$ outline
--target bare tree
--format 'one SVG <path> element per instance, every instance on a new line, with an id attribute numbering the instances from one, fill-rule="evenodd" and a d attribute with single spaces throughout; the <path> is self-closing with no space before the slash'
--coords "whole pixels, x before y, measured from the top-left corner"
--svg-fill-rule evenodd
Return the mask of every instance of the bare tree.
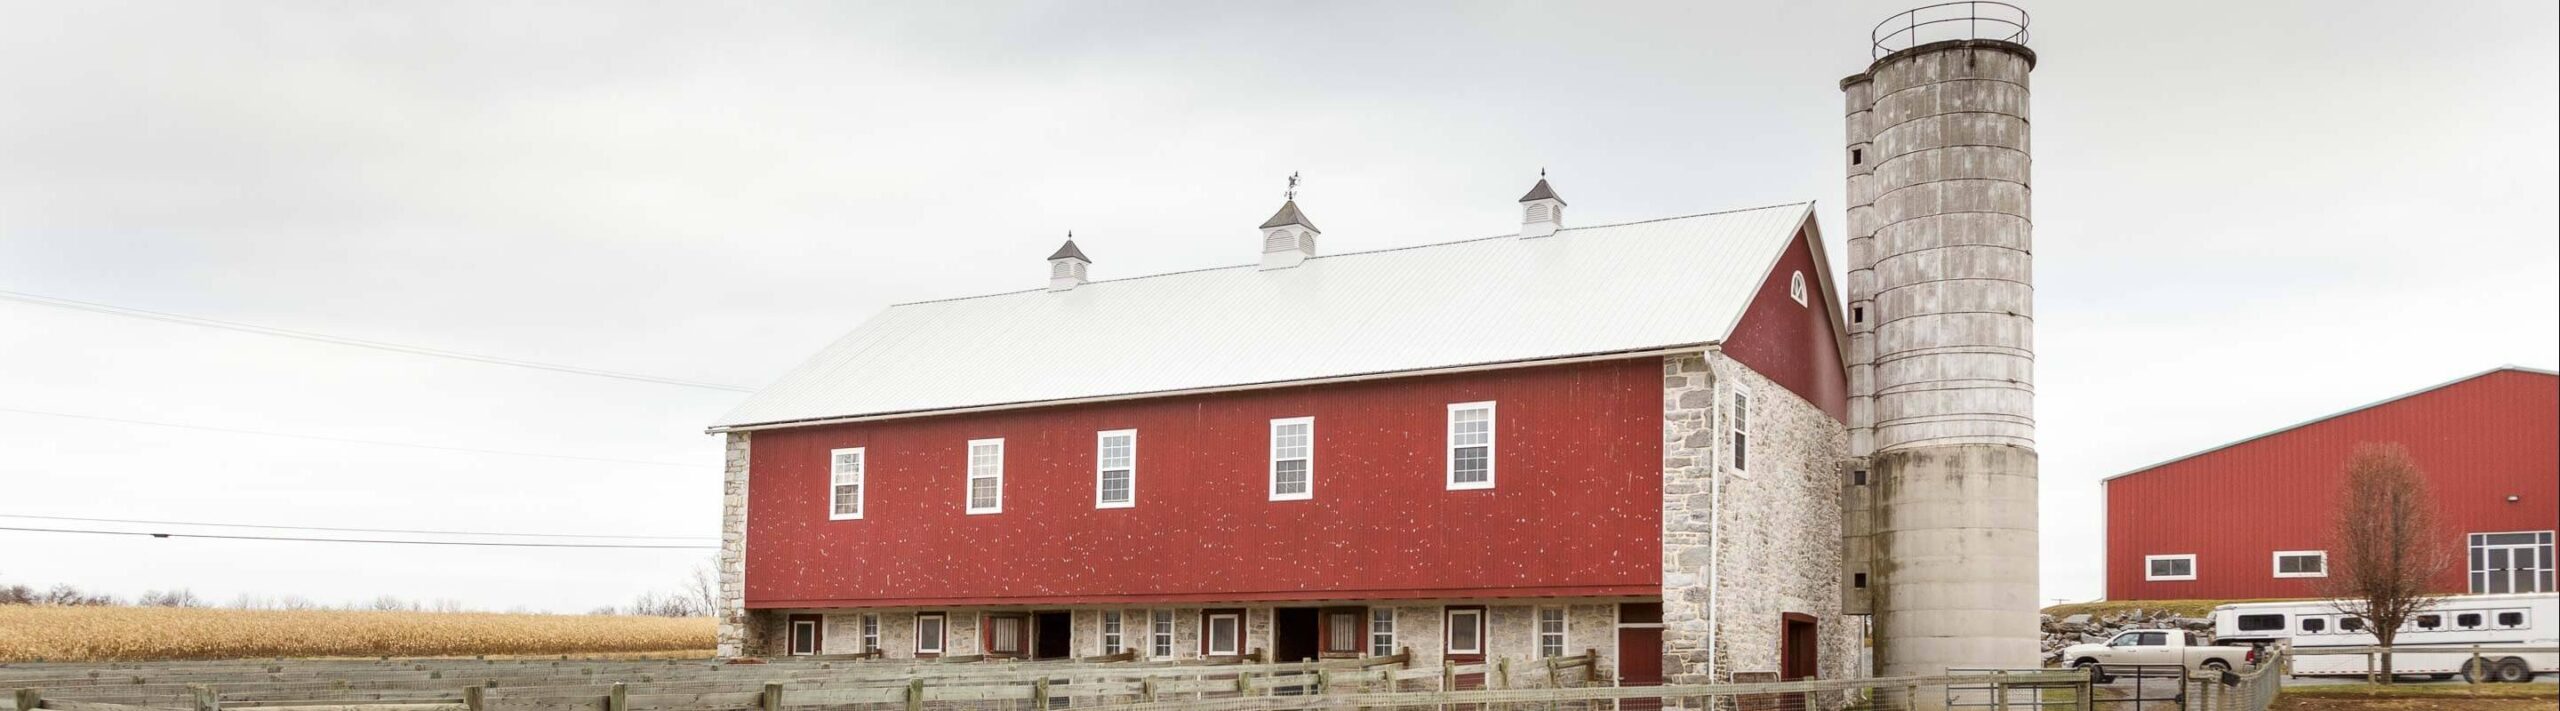
<path id="1" fill-rule="evenodd" d="M 202 607 L 206 604 L 187 588 L 175 588 L 167 591 L 153 590 L 148 591 L 136 601 L 138 605 L 148 607 L 164 607 L 183 608 Z"/>
<path id="2" fill-rule="evenodd" d="M 21 584 L 0 587 L 0 605 L 34 605 L 42 599 L 40 594 L 28 585 Z"/>
<path id="3" fill-rule="evenodd" d="M 715 616 L 719 614 L 720 594 L 718 572 L 718 558 L 716 554 L 694 568 L 687 582 L 685 594 L 701 616 Z"/>
<path id="4" fill-rule="evenodd" d="M 2332 543 L 2337 553 L 2331 558 L 2324 593 L 2336 599 L 2335 607 L 2371 632 L 2383 648 L 2393 646 L 2403 625 L 2417 614 L 2434 606 L 2439 600 L 2429 592 L 2431 583 L 2449 564 L 2438 530 L 2437 512 L 2424 477 L 2400 444 L 2361 444 L 2350 458 L 2336 516 Z M 2378 682 L 2389 685 L 2393 680 L 2393 655 L 2382 654 Z"/>

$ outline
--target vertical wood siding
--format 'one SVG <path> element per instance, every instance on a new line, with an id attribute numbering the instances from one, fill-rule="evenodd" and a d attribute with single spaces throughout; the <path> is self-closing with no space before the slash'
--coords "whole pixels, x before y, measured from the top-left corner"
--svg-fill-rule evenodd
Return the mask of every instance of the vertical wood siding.
<path id="1" fill-rule="evenodd" d="M 748 495 L 746 600 L 749 607 L 1484 597 L 1659 594 L 1662 371 L 1658 357 L 1478 373 L 757 432 Z M 1496 489 L 1452 492 L 1445 488 L 1447 404 L 1498 401 Z M 1314 496 L 1310 501 L 1268 501 L 1269 420 L 1315 417 Z M 1096 431 L 1137 430 L 1136 506 L 1094 508 Z M 966 441 L 1004 438 L 1003 513 L 964 516 Z M 827 514 L 827 452 L 844 447 L 867 447 L 866 506 L 861 520 L 829 521 Z"/>
<path id="2" fill-rule="evenodd" d="M 2466 593 L 2466 533 L 2560 529 L 2560 378 L 2535 372 L 2502 370 L 2115 478 L 2106 485 L 2108 598 L 2120 600 L 2316 597 L 2324 578 L 2274 578 L 2274 551 L 2332 550 L 2333 514 L 2349 454 L 2362 442 L 2396 442 L 2405 446 L 2427 477 L 2445 527 L 2440 534 L 2453 561 L 2435 583 L 2439 592 Z M 2196 554 L 2196 581 L 2146 581 L 2146 555 Z"/>
<path id="3" fill-rule="evenodd" d="M 1837 420 L 1847 422 L 1847 386 L 1839 340 L 1835 334 L 1832 299 L 1819 278 L 1806 233 L 1800 230 L 1763 282 L 1722 349 L 1726 354 L 1812 403 Z M 1799 305 L 1790 295 L 1790 275 L 1801 272 L 1806 280 L 1808 301 Z"/>

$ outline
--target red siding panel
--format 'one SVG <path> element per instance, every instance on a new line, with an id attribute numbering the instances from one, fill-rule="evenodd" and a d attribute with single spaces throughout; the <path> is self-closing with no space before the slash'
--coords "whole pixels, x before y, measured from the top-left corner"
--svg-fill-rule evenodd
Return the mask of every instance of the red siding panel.
<path id="1" fill-rule="evenodd" d="M 1661 364 L 1644 358 L 1432 377 L 766 431 L 752 437 L 745 594 L 750 608 L 1015 603 L 1216 601 L 1659 594 L 1660 577 Z M 1498 401 L 1496 490 L 1445 490 L 1445 423 L 1447 403 Z M 1315 417 L 1314 500 L 1273 502 L 1267 496 L 1268 421 L 1301 415 Z M 1138 430 L 1137 506 L 1125 509 L 1094 508 L 1096 431 Z M 965 442 L 998 437 L 1006 439 L 1003 514 L 964 515 Z M 845 447 L 867 447 L 866 518 L 831 522 L 827 516 L 827 451 Z"/>
<path id="2" fill-rule="evenodd" d="M 1731 357 L 1794 392 L 1838 420 L 1847 421 L 1845 371 L 1834 326 L 1829 295 L 1821 284 L 1806 231 L 1800 230 L 1769 274 L 1722 349 Z M 1800 273 L 1806 278 L 1808 302 L 1800 305 L 1790 295 L 1791 276 Z"/>
<path id="3" fill-rule="evenodd" d="M 2429 480 L 2446 529 L 2440 533 L 2455 556 L 2461 556 L 2467 533 L 2560 529 L 2560 378 L 2541 373 L 2503 370 L 2115 478 L 2106 485 L 2108 598 L 2115 600 L 2317 597 L 2320 579 L 2273 577 L 2272 554 L 2281 550 L 2327 550 L 2345 462 L 2357 444 L 2394 441 L 2406 447 Z M 2197 581 L 2145 581 L 2145 555 L 2196 554 Z M 2440 592 L 2467 592 L 2465 563 L 2457 559 L 2435 585 Z"/>

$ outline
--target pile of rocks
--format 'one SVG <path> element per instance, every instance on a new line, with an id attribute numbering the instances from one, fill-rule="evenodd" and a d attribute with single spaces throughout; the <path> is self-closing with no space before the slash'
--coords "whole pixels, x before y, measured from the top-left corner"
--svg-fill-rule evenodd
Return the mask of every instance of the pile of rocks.
<path id="1" fill-rule="evenodd" d="M 2176 629 L 2209 633 L 2212 629 L 2211 619 L 2179 616 L 2167 610 L 2127 609 L 2096 614 L 2075 614 L 2060 618 L 2049 615 L 2041 615 L 2042 647 L 2047 664 L 2061 663 L 2062 650 L 2069 645 L 2106 642 L 2119 632 L 2130 629 Z"/>

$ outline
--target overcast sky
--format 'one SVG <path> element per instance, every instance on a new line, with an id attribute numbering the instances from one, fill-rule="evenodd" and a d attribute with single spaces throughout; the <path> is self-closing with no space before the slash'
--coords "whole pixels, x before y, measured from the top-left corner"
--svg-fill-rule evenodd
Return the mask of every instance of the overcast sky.
<path id="1" fill-rule="evenodd" d="M 1869 27 L 1913 3 L 1129 3 L 761 4 L 5 2 L 0 59 L 0 290 L 671 378 L 759 387 L 888 303 L 1044 285 L 1044 256 L 1073 228 L 1099 279 L 1249 262 L 1288 173 L 1306 175 L 1301 201 L 1334 253 L 1511 233 L 1517 196 L 1547 167 L 1584 226 L 1812 199 L 1833 239 L 1844 232 L 1839 78 L 1865 68 Z M 2045 599 L 2099 596 L 2098 478 L 2507 362 L 2550 368 L 2560 357 L 2554 3 L 2528 2 L 2397 3 L 2035 3 L 2035 184 Z M 0 514 L 458 530 L 716 537 L 720 448 L 700 430 L 744 395 L 361 349 L 0 300 Z M 218 602 L 245 593 L 347 601 L 388 593 L 489 607 L 579 611 L 677 584 L 709 551 L 462 548 L 131 538 L 0 531 L 0 583 L 71 583 L 125 595 L 182 585 Z M 67 417 L 63 415 L 611 460 L 568 459 L 292 439 Z M 115 524 L 0 519 L 0 526 L 119 529 Z"/>

